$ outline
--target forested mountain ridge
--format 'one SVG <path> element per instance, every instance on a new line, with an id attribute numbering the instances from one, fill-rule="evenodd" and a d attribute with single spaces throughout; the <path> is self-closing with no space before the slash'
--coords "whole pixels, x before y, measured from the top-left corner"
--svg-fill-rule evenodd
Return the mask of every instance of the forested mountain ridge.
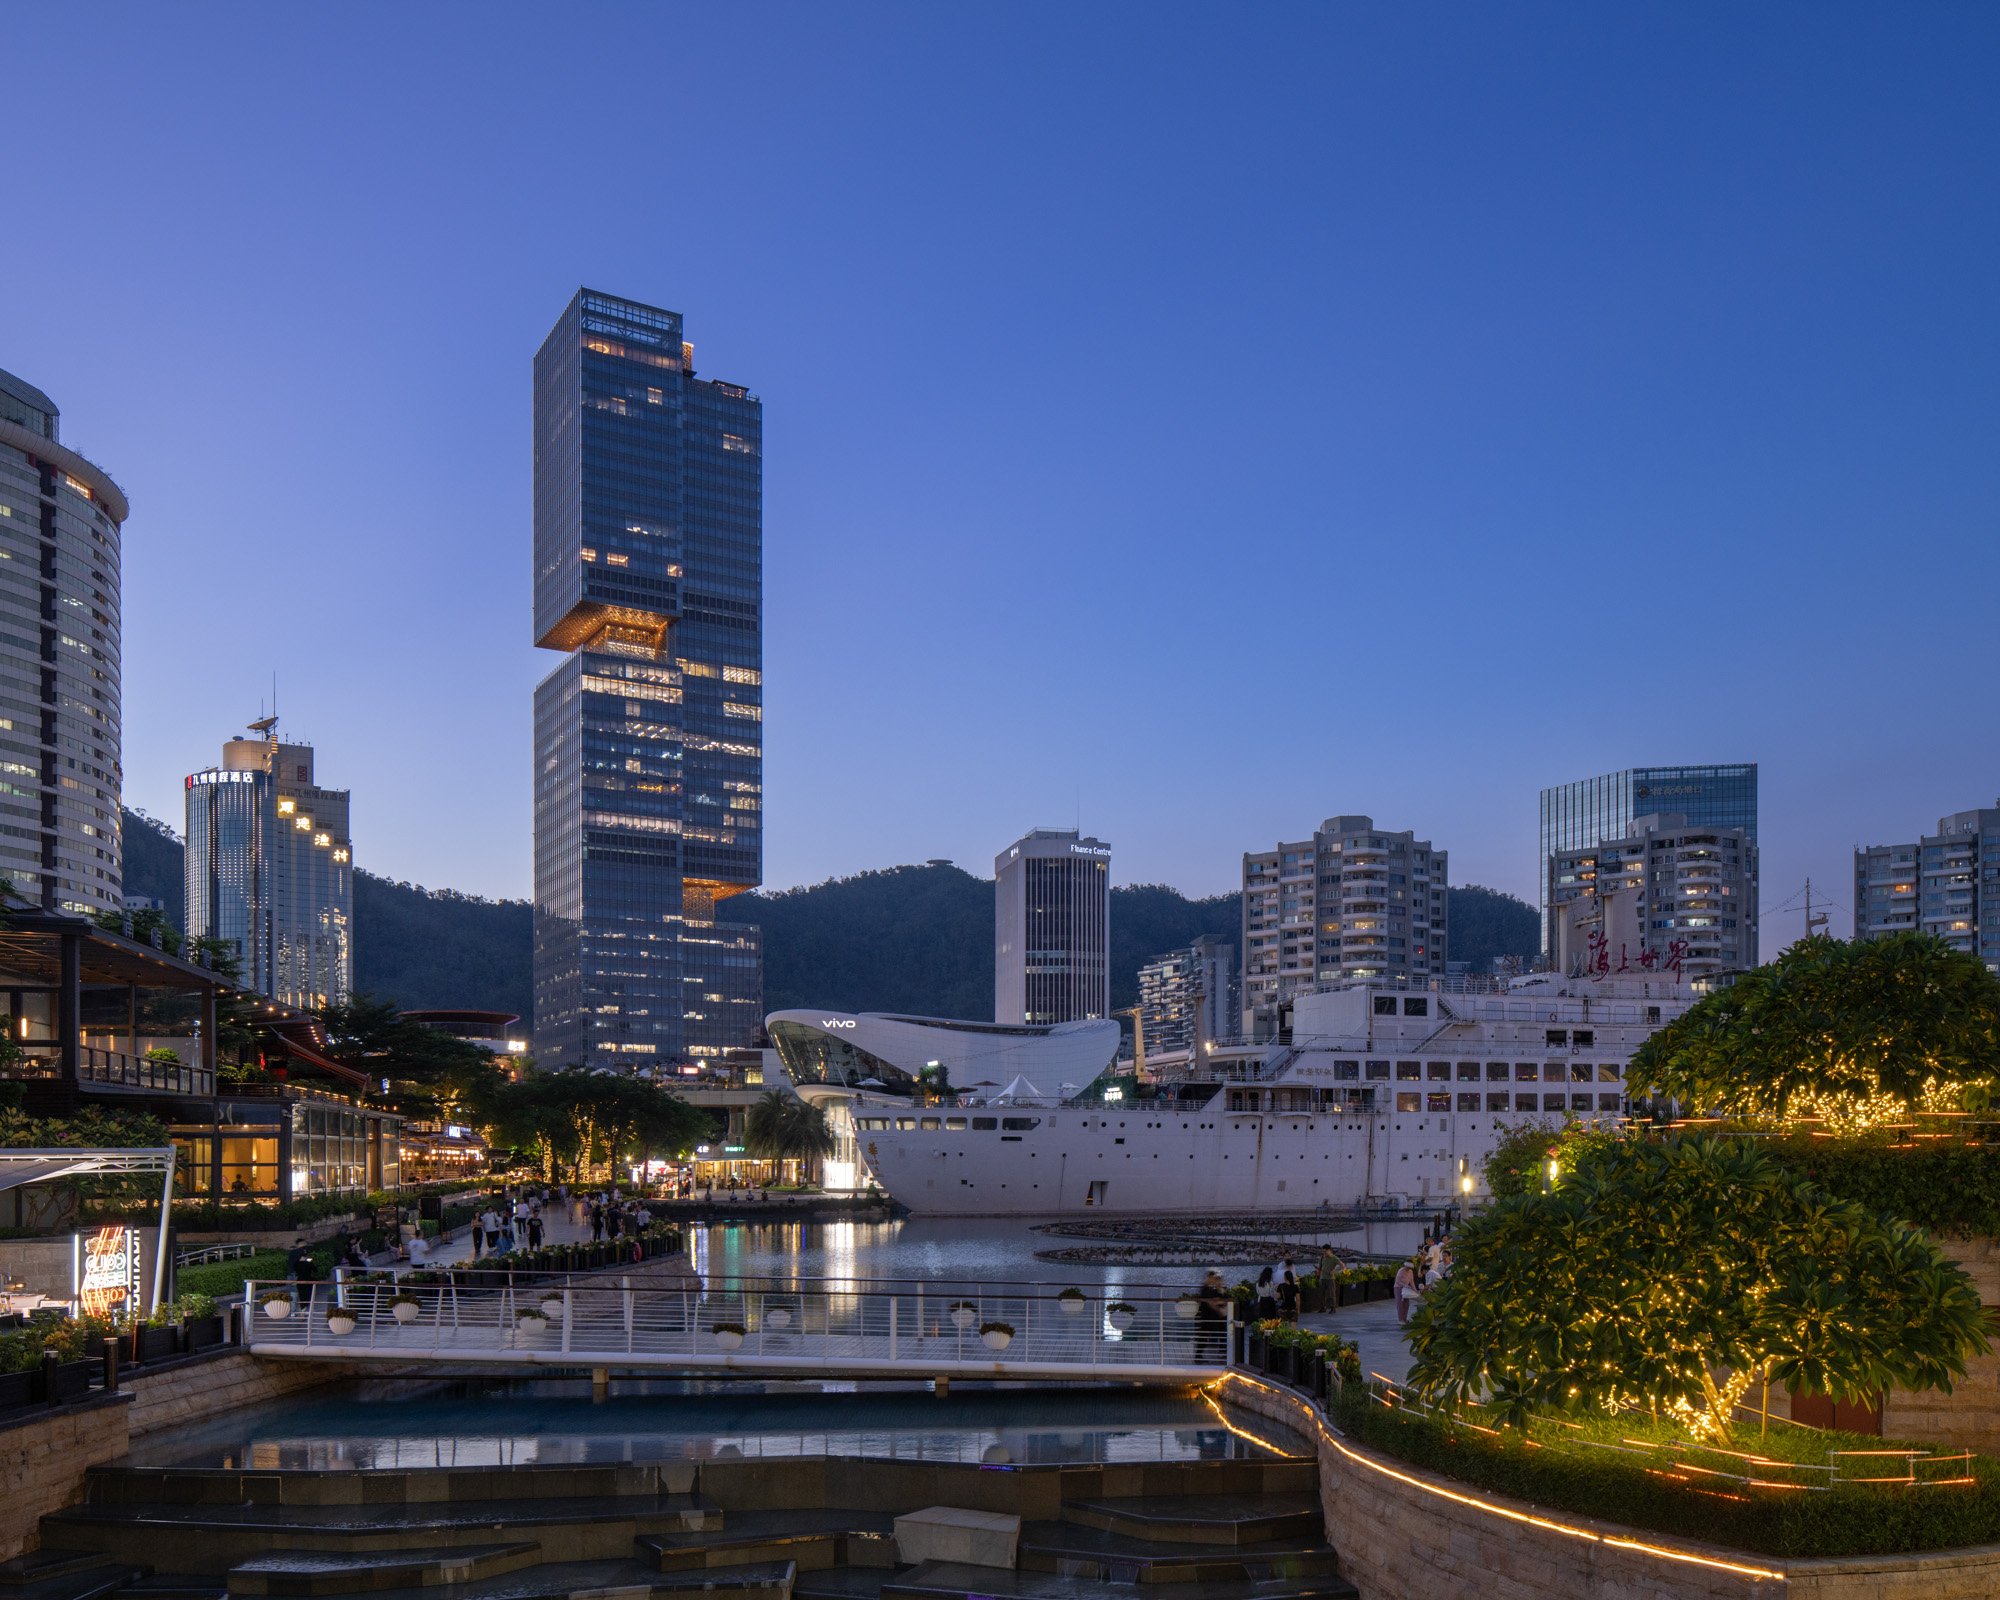
<path id="1" fill-rule="evenodd" d="M 886 868 L 793 889 L 745 894 L 725 903 L 726 919 L 763 927 L 766 1011 L 812 1006 L 981 1019 L 992 1015 L 994 971 L 994 891 L 992 882 L 947 863 Z M 510 1011 L 532 1021 L 532 909 L 527 901 L 494 901 L 387 880 L 364 870 L 355 875 L 356 990 L 410 1007 L 461 1006 Z M 1135 1005 L 1139 966 L 1204 934 L 1239 945 L 1241 900 L 1238 893 L 1191 899 L 1164 885 L 1126 885 L 1111 890 L 1112 1007 Z M 1496 955 L 1532 958 L 1540 941 L 1536 908 L 1495 890 L 1466 885 L 1450 889 L 1450 957 L 1483 973 Z M 125 892 L 158 898 L 177 928 L 185 915 L 181 840 L 160 822 L 129 811 L 125 813 Z"/>

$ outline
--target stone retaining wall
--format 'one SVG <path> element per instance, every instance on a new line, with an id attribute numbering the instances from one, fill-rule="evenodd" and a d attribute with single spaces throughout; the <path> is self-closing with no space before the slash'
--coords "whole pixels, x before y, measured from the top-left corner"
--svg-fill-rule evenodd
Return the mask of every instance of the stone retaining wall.
<path id="1" fill-rule="evenodd" d="M 1245 1411 L 1272 1419 L 1318 1445 L 1321 1500 L 1343 1574 L 1360 1589 L 1362 1600 L 1455 1600 L 1472 1593 L 1484 1600 L 1545 1600 L 1552 1595 L 1590 1600 L 1942 1600 L 1989 1600 L 2000 1592 L 2000 1544 L 1916 1555 L 1799 1560 L 1755 1555 L 1561 1513 L 1458 1484 L 1365 1448 L 1329 1424 L 1323 1412 L 1302 1394 L 1245 1374 L 1231 1373 L 1217 1386 L 1218 1397 Z"/>
<path id="2" fill-rule="evenodd" d="M 230 1349 L 177 1364 L 156 1373 L 133 1371 L 122 1382 L 133 1398 L 129 1410 L 129 1438 L 137 1440 L 164 1427 L 196 1424 L 232 1410 L 277 1399 L 353 1375 L 351 1367 L 313 1362 L 262 1361 L 243 1351 Z"/>
<path id="3" fill-rule="evenodd" d="M 129 1402 L 116 1396 L 102 1398 L 41 1413 L 23 1413 L 21 1421 L 0 1426 L 0 1481 L 8 1490 L 0 1499 L 0 1559 L 10 1558 L 38 1545 L 40 1517 L 80 1500 L 87 1468 L 118 1458 L 127 1449 Z"/>
<path id="4" fill-rule="evenodd" d="M 38 1546 L 40 1516 L 81 1500 L 88 1469 L 116 1461 L 127 1453 L 131 1441 L 164 1428 L 195 1425 L 239 1407 L 261 1403 L 349 1376 L 352 1369 L 339 1365 L 261 1361 L 241 1350 L 227 1349 L 181 1361 L 156 1371 L 128 1370 L 121 1380 L 121 1393 L 42 1412 L 18 1412 L 0 1422 L 0 1480 L 11 1492 L 0 1500 L 0 1561 Z"/>

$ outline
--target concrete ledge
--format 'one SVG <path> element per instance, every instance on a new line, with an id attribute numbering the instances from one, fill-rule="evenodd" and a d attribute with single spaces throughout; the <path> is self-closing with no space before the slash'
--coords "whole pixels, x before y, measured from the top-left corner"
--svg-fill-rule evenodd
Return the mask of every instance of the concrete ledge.
<path id="1" fill-rule="evenodd" d="M 908 1564 L 939 1562 L 1014 1570 L 1016 1563 L 1021 1520 L 1018 1516 L 943 1506 L 934 1506 L 896 1517 L 894 1527 L 899 1561 Z"/>
<path id="2" fill-rule="evenodd" d="M 1333 1426 L 1320 1408 L 1301 1393 L 1234 1371 L 1210 1389 L 1218 1400 L 1281 1424 L 1318 1444 L 1321 1503 L 1343 1572 L 1367 1600 L 1445 1600 L 1476 1593 L 1484 1600 L 1541 1600 L 1552 1595 L 1599 1600 L 1748 1600 L 1779 1596 L 1811 1600 L 1987 1600 L 2000 1593 L 2000 1544 L 1891 1556 L 1798 1559 L 1763 1556 L 1559 1512 L 1463 1485 L 1366 1448 Z"/>

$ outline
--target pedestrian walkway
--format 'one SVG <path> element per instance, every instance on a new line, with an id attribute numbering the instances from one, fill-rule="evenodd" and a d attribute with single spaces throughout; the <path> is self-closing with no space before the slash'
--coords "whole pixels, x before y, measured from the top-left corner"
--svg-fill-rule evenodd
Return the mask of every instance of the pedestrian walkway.
<path id="1" fill-rule="evenodd" d="M 565 1202 L 553 1201 L 543 1209 L 543 1245 L 559 1245 L 589 1243 L 593 1236 L 588 1220 L 579 1225 L 570 1221 L 570 1208 Z M 471 1226 L 461 1226 L 450 1240 L 434 1246 L 424 1266 L 435 1267 L 469 1264 L 474 1259 Z M 526 1248 L 525 1240 L 517 1240 L 517 1248 Z"/>
<path id="2" fill-rule="evenodd" d="M 1336 1311 L 1301 1315 L 1300 1325 L 1315 1333 L 1336 1335 L 1357 1345 L 1363 1373 L 1377 1373 L 1399 1383 L 1406 1379 L 1412 1359 L 1403 1327 L 1398 1324 L 1394 1300 L 1382 1300 L 1344 1307 Z"/>

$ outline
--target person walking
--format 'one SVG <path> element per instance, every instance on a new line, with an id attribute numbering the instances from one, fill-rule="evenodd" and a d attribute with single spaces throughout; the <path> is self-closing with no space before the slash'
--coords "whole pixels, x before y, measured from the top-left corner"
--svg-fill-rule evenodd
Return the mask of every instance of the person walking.
<path id="1" fill-rule="evenodd" d="M 315 1292 L 321 1273 L 304 1239 L 301 1235 L 287 1255 L 287 1275 L 295 1282 L 301 1312 L 309 1319 L 312 1310 Z"/>
<path id="2" fill-rule="evenodd" d="M 1226 1336 L 1228 1293 L 1220 1274 L 1212 1270 L 1205 1277 L 1197 1293 L 1195 1355 L 1197 1360 L 1227 1359 Z"/>
<path id="3" fill-rule="evenodd" d="M 1274 1289 L 1274 1269 L 1267 1265 L 1257 1278 L 1254 1314 L 1257 1321 L 1262 1322 L 1278 1320 L 1279 1306 Z"/>
<path id="4" fill-rule="evenodd" d="M 543 1238 L 543 1221 L 538 1207 L 531 1210 L 526 1222 L 527 1243 L 530 1249 L 541 1249 Z"/>
<path id="5" fill-rule="evenodd" d="M 589 1217 L 593 1242 L 601 1242 L 604 1237 L 606 1220 L 604 1209 L 601 1203 L 593 1201 L 589 1208 Z"/>

